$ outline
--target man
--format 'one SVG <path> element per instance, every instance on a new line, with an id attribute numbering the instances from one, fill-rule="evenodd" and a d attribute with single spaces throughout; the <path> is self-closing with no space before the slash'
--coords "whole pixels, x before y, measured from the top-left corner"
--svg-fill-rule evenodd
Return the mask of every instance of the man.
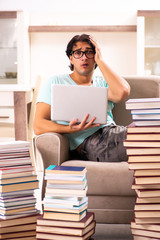
<path id="1" fill-rule="evenodd" d="M 119 76 L 104 62 L 100 49 L 96 40 L 92 37 L 86 34 L 74 36 L 67 45 L 66 53 L 70 60 L 70 67 L 73 73 L 56 76 L 54 76 L 47 81 L 41 90 L 37 101 L 34 125 L 34 131 L 37 135 L 48 132 L 54 132 L 62 134 L 66 134 L 70 142 L 71 157 L 75 158 L 78 153 L 79 159 L 95 161 L 127 161 L 126 151 L 123 145 L 123 141 L 126 137 L 126 128 L 122 126 L 116 126 L 113 119 L 112 110 L 114 103 L 121 101 L 127 98 L 130 92 L 130 87 L 126 80 Z M 84 116 L 82 122 L 78 123 L 76 116 L 70 123 L 64 122 L 55 122 L 51 121 L 51 83 L 59 84 L 84 85 L 91 86 L 108 87 L 108 102 L 107 125 L 94 124 L 95 118 L 88 122 L 87 121 L 89 115 Z M 97 77 L 93 76 L 94 70 L 98 65 L 103 77 Z"/>

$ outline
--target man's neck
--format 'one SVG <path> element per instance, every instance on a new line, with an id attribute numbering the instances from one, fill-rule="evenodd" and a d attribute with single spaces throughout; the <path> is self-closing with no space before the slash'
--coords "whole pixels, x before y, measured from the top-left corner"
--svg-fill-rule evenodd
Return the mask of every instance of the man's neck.
<path id="1" fill-rule="evenodd" d="M 89 75 L 85 76 L 87 75 L 79 75 L 73 72 L 73 73 L 70 74 L 70 76 L 75 83 L 79 85 L 92 85 L 93 81 L 92 83 L 92 78 L 93 74 Z"/>

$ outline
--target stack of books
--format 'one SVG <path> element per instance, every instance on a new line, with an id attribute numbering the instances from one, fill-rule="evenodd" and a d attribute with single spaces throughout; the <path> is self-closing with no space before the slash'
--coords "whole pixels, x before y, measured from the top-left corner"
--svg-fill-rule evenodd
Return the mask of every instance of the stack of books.
<path id="1" fill-rule="evenodd" d="M 131 110 L 131 113 L 133 121 L 135 124 L 135 126 L 160 126 L 160 98 L 141 98 L 139 99 L 129 99 L 126 103 L 126 109 Z"/>
<path id="2" fill-rule="evenodd" d="M 127 136 L 124 145 L 126 149 L 128 157 L 129 169 L 134 171 L 134 181 L 132 187 L 135 191 L 137 196 L 135 205 L 134 209 L 135 213 L 135 218 L 133 222 L 131 222 L 131 231 L 134 236 L 134 240 L 153 239 L 160 239 L 160 173 L 160 126 L 155 124 L 157 121 L 150 119 L 150 121 L 146 120 L 140 120 L 141 124 L 137 125 L 134 116 L 132 124 L 128 126 L 127 131 Z M 140 106 L 141 99 L 133 99 L 128 101 L 129 105 L 126 101 L 126 108 L 131 110 L 132 114 L 136 112 L 140 115 L 145 115 L 144 112 L 150 113 L 149 112 L 158 111 L 157 106 L 160 110 L 160 100 L 150 99 L 143 100 Z M 148 104 L 146 107 L 146 102 Z"/>
<path id="3" fill-rule="evenodd" d="M 88 198 L 86 195 L 87 191 L 86 168 L 84 167 L 65 166 L 61 166 L 51 165 L 45 171 L 45 178 L 47 182 L 45 196 L 43 202 L 43 207 L 44 209 L 43 216 L 39 217 L 37 221 L 37 239 L 71 240 L 88 240 L 94 234 L 95 230 L 95 224 L 94 213 L 87 211 L 88 203 Z"/>
<path id="4" fill-rule="evenodd" d="M 13 141 L 9 142 L 1 142 L 0 145 L 0 239 L 10 239 L 14 240 L 27 239 L 33 240 L 36 239 L 36 222 L 40 212 L 36 209 L 36 199 L 34 195 L 34 190 L 38 188 L 38 182 L 36 174 L 35 175 L 34 170 L 30 156 L 30 143 L 26 141 Z"/>

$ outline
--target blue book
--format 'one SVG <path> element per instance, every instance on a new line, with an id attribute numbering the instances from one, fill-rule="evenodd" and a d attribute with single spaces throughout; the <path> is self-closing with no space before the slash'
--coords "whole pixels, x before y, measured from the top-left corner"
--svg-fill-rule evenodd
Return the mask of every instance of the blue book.
<path id="1" fill-rule="evenodd" d="M 46 173 L 62 174 L 69 174 L 84 175 L 82 174 L 86 173 L 86 169 L 85 167 L 71 166 L 63 166 L 51 165 L 46 169 Z"/>

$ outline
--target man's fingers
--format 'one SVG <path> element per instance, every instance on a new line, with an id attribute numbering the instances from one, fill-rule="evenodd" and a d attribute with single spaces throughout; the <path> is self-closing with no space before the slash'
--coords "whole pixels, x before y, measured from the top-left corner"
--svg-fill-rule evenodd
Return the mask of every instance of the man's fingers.
<path id="1" fill-rule="evenodd" d="M 91 128 L 89 127 L 99 126 L 99 124 L 94 124 L 94 122 L 96 119 L 96 117 L 93 117 L 87 124 L 86 122 L 85 128 Z"/>
<path id="2" fill-rule="evenodd" d="M 80 125 L 82 126 L 86 125 L 87 119 L 89 118 L 89 114 L 86 114 L 86 115 L 82 121 L 81 121 Z"/>
<path id="3" fill-rule="evenodd" d="M 78 120 L 76 117 L 75 119 L 71 120 L 69 124 L 69 125 L 72 129 L 73 125 L 77 124 Z"/>
<path id="4" fill-rule="evenodd" d="M 87 121 L 89 117 L 89 114 L 86 114 L 86 116 L 84 118 L 81 122 L 82 123 L 78 123 L 78 119 L 76 118 L 70 121 L 69 125 L 71 129 L 74 129 L 78 131 L 83 130 L 85 130 L 92 127 L 100 126 L 100 124 L 94 124 L 94 122 L 96 118 L 97 117 L 93 117 L 88 123 Z"/>

